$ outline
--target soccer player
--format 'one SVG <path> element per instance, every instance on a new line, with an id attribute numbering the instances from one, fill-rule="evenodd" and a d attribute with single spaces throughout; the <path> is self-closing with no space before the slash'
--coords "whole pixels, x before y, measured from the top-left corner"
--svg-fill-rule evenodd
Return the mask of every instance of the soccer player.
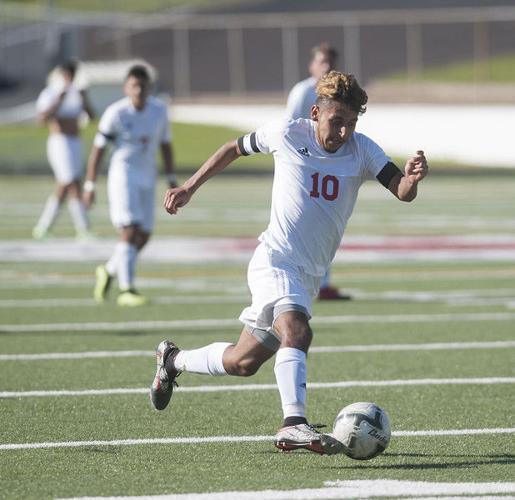
<path id="1" fill-rule="evenodd" d="M 311 110 L 316 101 L 316 85 L 319 79 L 330 71 L 335 69 L 336 62 L 338 57 L 337 51 L 326 42 L 316 46 L 311 49 L 311 57 L 308 69 L 311 76 L 299 82 L 293 87 L 288 96 L 286 116 L 293 120 L 300 118 L 311 119 Z M 318 295 L 318 300 L 351 300 L 350 295 L 341 293 L 338 289 L 330 284 L 330 267 L 329 267 L 321 282 L 321 286 Z"/>
<path id="2" fill-rule="evenodd" d="M 244 327 L 236 344 L 217 342 L 195 350 L 180 350 L 172 341 L 164 340 L 156 347 L 157 369 L 150 391 L 151 401 L 156 410 L 162 410 L 168 406 L 178 374 L 188 372 L 213 375 L 251 376 L 275 354 L 275 373 L 280 394 L 284 420 L 275 437 L 275 446 L 283 450 L 302 448 L 321 454 L 331 454 L 341 451 L 342 445 L 329 435 L 323 434 L 309 424 L 305 414 L 306 392 L 306 357 L 313 335 L 309 324 L 313 300 L 319 289 L 320 282 L 339 246 L 347 222 L 353 210 L 360 186 L 366 179 L 376 179 L 401 201 L 411 201 L 416 197 L 418 183 L 427 175 L 428 167 L 424 153 L 420 151 L 407 161 L 402 172 L 374 141 L 355 131 L 359 115 L 366 111 L 367 95 L 352 75 L 332 71 L 321 78 L 317 85 L 317 100 L 312 109 L 311 120 L 303 119 L 269 123 L 255 131 L 220 147 L 182 187 L 166 191 L 164 206 L 169 214 L 175 214 L 187 203 L 204 182 L 225 168 L 238 157 L 259 153 L 273 153 L 275 162 L 270 221 L 249 264 L 248 280 L 253 302 L 239 315 Z"/>
<path id="3" fill-rule="evenodd" d="M 45 88 L 39 96 L 36 105 L 39 121 L 48 124 L 50 132 L 47 143 L 47 157 L 54 174 L 56 183 L 55 190 L 48 198 L 42 213 L 36 225 L 33 229 L 32 234 L 35 239 L 42 239 L 46 237 L 59 214 L 64 201 L 68 196 L 68 206 L 74 225 L 77 237 L 86 239 L 90 237 L 88 220 L 85 208 L 81 200 L 81 179 L 83 170 L 82 145 L 79 133 L 79 119 L 82 113 L 86 112 L 89 117 L 93 119 L 94 114 L 85 90 L 73 84 L 78 65 L 73 60 L 59 66 L 57 71 L 58 77 Z"/>
<path id="4" fill-rule="evenodd" d="M 149 240 L 154 224 L 154 202 L 157 171 L 156 162 L 156 151 L 160 149 L 168 182 L 171 187 L 176 187 L 176 181 L 166 104 L 149 95 L 151 87 L 150 75 L 143 65 L 135 65 L 129 69 L 124 85 L 126 97 L 110 105 L 101 118 L 88 163 L 86 179 L 84 186 L 84 200 L 88 208 L 95 200 L 95 183 L 100 163 L 109 142 L 113 147 L 108 174 L 108 193 L 111 220 L 119 232 L 119 240 L 112 255 L 106 264 L 97 267 L 94 297 L 99 303 L 104 301 L 114 276 L 117 276 L 120 292 L 116 302 L 121 306 L 140 306 L 147 303 L 147 299 L 135 290 L 134 285 L 137 255 Z"/>

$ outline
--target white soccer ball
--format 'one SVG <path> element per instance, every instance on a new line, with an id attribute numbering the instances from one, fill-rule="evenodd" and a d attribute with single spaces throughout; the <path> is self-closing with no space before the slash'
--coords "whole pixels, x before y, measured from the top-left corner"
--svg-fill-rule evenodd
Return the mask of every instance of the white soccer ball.
<path id="1" fill-rule="evenodd" d="M 333 436 L 345 446 L 344 453 L 353 459 L 362 460 L 368 460 L 382 453 L 388 446 L 391 437 L 390 422 L 387 413 L 379 407 L 373 403 L 365 402 L 356 402 L 345 407 L 340 411 L 335 420 L 333 430 Z"/>

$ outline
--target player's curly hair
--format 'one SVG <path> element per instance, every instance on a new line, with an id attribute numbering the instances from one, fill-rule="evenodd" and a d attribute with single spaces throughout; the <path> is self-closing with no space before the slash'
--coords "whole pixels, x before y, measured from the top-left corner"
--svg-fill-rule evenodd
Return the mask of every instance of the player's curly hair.
<path id="1" fill-rule="evenodd" d="M 317 84 L 316 89 L 317 98 L 316 103 L 318 105 L 327 103 L 331 101 L 338 101 L 347 105 L 353 110 L 359 114 L 365 113 L 368 97 L 365 91 L 361 88 L 354 75 L 339 72 L 334 70 L 321 77 Z"/>

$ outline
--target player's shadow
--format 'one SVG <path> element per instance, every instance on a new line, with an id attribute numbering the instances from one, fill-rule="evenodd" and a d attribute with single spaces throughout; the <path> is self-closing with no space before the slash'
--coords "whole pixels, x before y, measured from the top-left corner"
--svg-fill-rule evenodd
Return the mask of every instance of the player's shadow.
<path id="1" fill-rule="evenodd" d="M 412 462 L 396 464 L 378 463 L 363 461 L 356 463 L 335 464 L 321 468 L 328 469 L 349 469 L 390 470 L 423 470 L 458 469 L 476 467 L 486 465 L 510 465 L 515 464 L 515 455 L 511 454 L 483 454 L 479 455 L 467 454 L 409 453 L 397 453 L 384 453 L 383 458 L 407 457 L 414 458 L 462 458 L 468 460 L 461 460 L 450 462 L 437 463 L 431 462 Z"/>

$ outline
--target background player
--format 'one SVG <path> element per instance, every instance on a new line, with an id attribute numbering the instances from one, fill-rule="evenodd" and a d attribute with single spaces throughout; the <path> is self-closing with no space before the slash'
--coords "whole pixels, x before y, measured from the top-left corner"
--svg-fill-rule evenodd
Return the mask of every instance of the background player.
<path id="1" fill-rule="evenodd" d="M 119 232 L 119 240 L 110 259 L 96 269 L 96 284 L 93 297 L 99 302 L 104 301 L 113 277 L 117 275 L 120 292 L 116 302 L 121 306 L 143 306 L 148 300 L 134 289 L 134 284 L 137 255 L 149 240 L 154 224 L 154 210 L 155 188 L 157 174 L 156 151 L 160 149 L 168 182 L 173 187 L 176 183 L 167 109 L 164 103 L 149 95 L 151 85 L 150 76 L 145 66 L 137 65 L 129 69 L 124 86 L 126 97 L 110 105 L 103 114 L 89 159 L 84 191 L 85 204 L 89 207 L 95 199 L 95 183 L 100 163 L 108 142 L 114 144 L 108 175 L 108 193 L 111 220 Z"/>
<path id="2" fill-rule="evenodd" d="M 311 110 L 316 101 L 316 85 L 319 79 L 330 71 L 335 69 L 338 56 L 337 51 L 326 42 L 316 46 L 311 49 L 311 58 L 309 63 L 308 70 L 311 76 L 299 82 L 293 87 L 288 96 L 286 116 L 294 120 L 300 118 L 311 119 Z M 330 284 L 330 266 L 327 272 L 323 278 L 318 296 L 319 300 L 351 300 L 350 295 L 341 293 L 338 289 Z"/>
<path id="3" fill-rule="evenodd" d="M 85 90 L 80 88 L 74 84 L 77 67 L 77 62 L 71 61 L 58 66 L 57 76 L 40 94 L 36 104 L 39 121 L 48 124 L 50 132 L 47 144 L 47 157 L 55 176 L 56 184 L 54 192 L 48 198 L 43 211 L 36 226 L 33 230 L 33 237 L 37 239 L 43 239 L 48 233 L 59 214 L 63 202 L 68 196 L 68 206 L 78 238 L 90 238 L 89 224 L 84 206 L 81 200 L 81 188 L 80 183 L 83 170 L 82 145 L 79 133 L 79 119 L 82 113 L 86 112 L 89 118 L 93 118 L 94 114 Z"/>
<path id="4" fill-rule="evenodd" d="M 305 448 L 313 452 L 331 454 L 340 451 L 341 446 L 330 436 L 320 433 L 308 423 L 305 414 L 306 388 L 306 357 L 313 335 L 309 324 L 313 299 L 319 290 L 320 281 L 340 244 L 347 222 L 353 210 L 360 186 L 366 180 L 375 178 L 402 201 L 411 201 L 417 196 L 417 184 L 427 175 L 427 163 L 422 151 L 406 162 L 403 173 L 392 163 L 379 146 L 367 137 L 354 131 L 359 115 L 366 110 L 367 96 L 353 76 L 333 71 L 321 78 L 317 86 L 317 101 L 310 120 L 303 119 L 266 124 L 255 132 L 220 147 L 183 186 L 166 191 L 164 205 L 169 214 L 176 214 L 179 208 L 187 204 L 198 188 L 212 176 L 221 171 L 241 155 L 273 152 L 275 167 L 270 222 L 249 264 L 248 281 L 253 303 L 241 313 L 240 319 L 245 325 L 236 344 L 217 342 L 199 349 L 184 351 L 168 340 L 161 341 L 157 349 L 157 371 L 150 391 L 152 403 L 156 409 L 162 410 L 169 404 L 176 378 L 182 371 L 219 376 L 223 375 L 252 376 L 263 363 L 276 354 L 275 372 L 281 398 L 284 421 L 275 438 L 275 445 L 282 450 Z"/>

